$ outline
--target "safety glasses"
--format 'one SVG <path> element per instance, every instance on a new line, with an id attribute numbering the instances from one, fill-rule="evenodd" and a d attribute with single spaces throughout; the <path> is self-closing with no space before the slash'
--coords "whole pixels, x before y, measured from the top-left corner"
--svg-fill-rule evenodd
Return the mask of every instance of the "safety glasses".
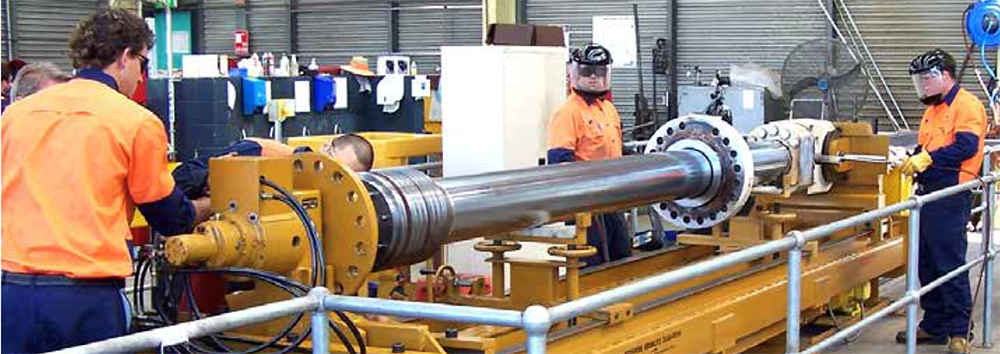
<path id="1" fill-rule="evenodd" d="M 578 71 L 580 77 L 588 77 L 592 76 L 605 77 L 608 72 L 608 67 L 606 66 L 584 65 L 580 65 Z"/>

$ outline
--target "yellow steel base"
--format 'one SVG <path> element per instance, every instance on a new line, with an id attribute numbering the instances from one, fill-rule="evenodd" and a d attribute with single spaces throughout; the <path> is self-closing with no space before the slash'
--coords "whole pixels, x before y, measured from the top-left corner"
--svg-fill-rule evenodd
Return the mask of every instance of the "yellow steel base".
<path id="1" fill-rule="evenodd" d="M 781 263 L 741 276 L 731 276 L 748 269 L 741 266 L 736 270 L 716 274 L 684 285 L 723 280 L 713 286 L 694 290 L 692 294 L 676 299 L 660 292 L 661 299 L 643 298 L 629 303 L 633 309 L 628 319 L 616 321 L 609 319 L 601 321 L 583 317 L 574 328 L 561 324 L 549 336 L 548 353 L 734 353 L 746 350 L 784 332 L 786 269 Z M 900 266 L 904 251 L 902 240 L 896 239 L 872 246 L 862 239 L 831 246 L 820 253 L 804 260 L 802 299 L 802 312 L 819 314 L 818 310 L 825 306 L 831 298 L 890 272 Z M 486 353 L 517 351 L 526 336 L 520 330 L 477 327 L 465 329 L 461 338 L 447 339 L 436 333 L 445 349 L 481 350 Z M 627 270 L 631 265 L 620 265 L 612 269 Z"/>

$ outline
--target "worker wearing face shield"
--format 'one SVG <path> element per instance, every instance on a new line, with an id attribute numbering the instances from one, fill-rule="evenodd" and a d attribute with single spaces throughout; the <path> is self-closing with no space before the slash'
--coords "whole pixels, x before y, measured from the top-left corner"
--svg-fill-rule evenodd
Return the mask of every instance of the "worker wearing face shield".
<path id="1" fill-rule="evenodd" d="M 984 134 L 987 126 L 985 108 L 976 96 L 960 87 L 955 78 L 956 62 L 949 54 L 937 48 L 923 54 L 912 60 L 909 70 L 919 98 L 927 107 L 923 115 L 918 136 L 918 147 L 914 154 L 905 161 L 902 167 L 903 174 L 915 174 L 918 196 L 976 179 L 983 160 Z M 966 225 L 971 215 L 972 199 L 971 192 L 967 191 L 925 204 L 921 209 L 919 256 L 919 282 L 925 286 L 964 264 L 967 250 Z M 925 312 L 917 333 L 917 344 L 948 344 L 948 353 L 965 353 L 969 347 L 970 313 L 972 308 L 968 274 L 963 273 L 920 297 L 920 303 Z M 897 341 L 905 344 L 906 336 L 904 331 L 897 334 Z"/>
<path id="2" fill-rule="evenodd" d="M 548 127 L 548 160 L 549 164 L 580 161 L 589 161 L 620 158 L 622 154 L 622 132 L 620 116 L 612 103 L 606 99 L 611 86 L 611 53 L 599 44 L 590 44 L 572 52 L 568 66 L 571 91 L 565 102 L 551 118 Z M 588 244 L 597 248 L 597 254 L 581 259 L 591 266 L 631 256 L 631 237 L 628 233 L 623 215 L 618 212 L 595 217 L 588 231 Z"/>

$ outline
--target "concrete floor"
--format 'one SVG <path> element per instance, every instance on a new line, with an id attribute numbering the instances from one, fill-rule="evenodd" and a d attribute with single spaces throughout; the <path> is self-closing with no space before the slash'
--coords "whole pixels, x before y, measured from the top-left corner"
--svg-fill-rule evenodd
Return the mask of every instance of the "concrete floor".
<path id="1" fill-rule="evenodd" d="M 889 316 L 862 331 L 860 336 L 854 342 L 837 345 L 825 351 L 825 353 L 904 353 L 906 349 L 905 345 L 895 343 L 895 336 L 898 331 L 905 330 L 906 324 L 905 310 Z M 1000 353 L 1000 284 L 994 283 L 994 294 L 987 294 L 981 289 L 972 314 L 976 326 L 974 346 L 971 353 Z M 982 343 L 983 303 L 983 296 L 992 296 L 993 306 L 992 322 L 993 326 L 991 337 L 995 347 L 991 349 L 979 348 Z M 901 277 L 882 285 L 883 298 L 897 299 L 902 295 L 905 289 L 905 278 Z M 981 235 L 977 233 L 969 233 L 969 248 L 968 259 L 973 258 L 982 254 L 982 242 Z M 918 346 L 917 353 L 945 353 L 947 348 L 940 346 Z M 974 267 L 970 272 L 970 282 L 974 296 L 982 267 Z M 994 279 L 1000 280 L 1000 268 L 994 265 Z"/>

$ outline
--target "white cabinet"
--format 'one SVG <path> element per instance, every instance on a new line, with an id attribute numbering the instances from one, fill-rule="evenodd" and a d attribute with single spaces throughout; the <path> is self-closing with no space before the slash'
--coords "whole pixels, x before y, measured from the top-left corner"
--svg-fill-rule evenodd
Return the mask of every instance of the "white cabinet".
<path id="1" fill-rule="evenodd" d="M 537 166 L 545 161 L 548 122 L 551 116 L 566 100 L 566 71 L 567 49 L 562 47 L 471 46 L 467 47 L 442 47 L 442 71 L 441 75 L 443 152 L 444 176 L 450 177 Z M 490 265 L 484 262 L 486 254 L 472 250 L 477 239 L 453 244 L 447 247 L 446 260 L 461 272 L 490 275 Z M 546 257 L 545 248 L 540 245 L 526 245 L 524 250 L 507 254 L 513 256 Z"/>
<path id="2" fill-rule="evenodd" d="M 549 118 L 566 99 L 566 67 L 567 49 L 559 47 L 475 46 L 471 47 L 442 47 L 442 119 L 444 176 L 456 176 L 535 166 L 546 156 L 546 134 Z"/>

